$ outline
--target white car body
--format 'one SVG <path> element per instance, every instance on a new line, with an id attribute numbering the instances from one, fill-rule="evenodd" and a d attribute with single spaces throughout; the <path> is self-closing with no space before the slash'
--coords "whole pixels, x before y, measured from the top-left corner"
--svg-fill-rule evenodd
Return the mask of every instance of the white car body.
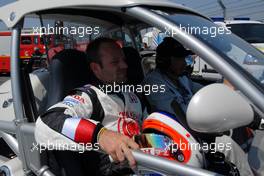
<path id="1" fill-rule="evenodd" d="M 11 79 L 5 83 L 0 87 L 0 135 L 8 144 L 18 157 L 7 160 L 4 157 L 0 164 L 2 171 L 6 169 L 6 175 L 15 176 L 28 175 L 32 173 L 39 176 L 53 176 L 49 169 L 42 162 L 40 152 L 32 149 L 36 139 L 34 138 L 35 124 L 30 118 L 31 114 L 25 111 L 28 104 L 35 103 L 23 97 L 27 93 L 33 96 L 38 113 L 41 114 L 45 109 L 47 98 L 49 94 L 49 79 L 51 73 L 47 70 L 38 70 L 29 75 L 29 83 L 24 83 L 23 79 L 26 74 L 21 73 L 21 69 L 17 57 L 19 57 L 19 37 L 22 26 L 22 19 L 27 15 L 37 17 L 39 12 L 42 12 L 50 18 L 54 19 L 61 17 L 66 20 L 79 22 L 82 24 L 88 24 L 92 22 L 95 24 L 104 24 L 107 30 L 103 32 L 107 34 L 116 27 L 130 29 L 129 31 L 136 31 L 146 26 L 154 27 L 164 31 L 164 26 L 178 32 L 174 38 L 210 63 L 215 68 L 228 78 L 233 85 L 237 87 L 247 98 L 243 104 L 248 108 L 241 109 L 241 113 L 249 115 L 240 119 L 239 114 L 234 114 L 232 106 L 236 106 L 241 99 L 229 97 L 225 90 L 219 92 L 212 85 L 209 91 L 205 91 L 206 96 L 216 94 L 221 97 L 221 103 L 228 101 L 230 106 L 225 114 L 224 119 L 220 119 L 223 108 L 216 112 L 208 111 L 209 115 L 204 118 L 204 122 L 208 121 L 207 117 L 213 119 L 209 122 L 215 123 L 225 121 L 227 126 L 220 126 L 216 131 L 221 133 L 225 130 L 245 125 L 252 119 L 253 112 L 249 103 L 261 112 L 264 112 L 264 91 L 259 82 L 247 73 L 225 53 L 219 54 L 222 50 L 218 48 L 215 49 L 214 43 L 207 44 L 204 40 L 180 30 L 177 25 L 178 20 L 183 23 L 191 19 L 202 25 L 215 25 L 206 17 L 186 7 L 171 1 L 147 0 L 110 0 L 106 1 L 90 0 L 44 0 L 20 0 L 4 6 L 0 8 L 1 13 L 0 18 L 8 27 L 12 29 L 11 66 Z M 212 176 L 216 174 L 200 168 L 188 166 L 149 155 L 143 154 L 137 151 L 132 151 L 137 162 L 144 167 L 160 172 L 164 172 L 170 175 L 181 175 Z M 235 43 L 243 54 L 243 55 L 256 54 L 256 59 L 264 58 L 264 55 L 247 43 L 234 37 L 239 44 Z M 209 129 L 210 123 L 207 127 L 199 126 L 198 130 L 208 133 L 215 132 L 214 129 Z M 192 123 L 192 119 L 197 119 L 199 113 L 195 113 L 189 118 L 195 130 L 195 123 Z M 131 32 L 132 42 L 136 48 L 135 33 Z M 200 94 L 198 99 L 203 100 L 204 93 Z M 220 85 L 220 91 L 227 88 L 222 85 Z M 211 107 L 217 107 L 219 103 L 214 105 L 211 101 Z M 31 84 L 32 88 L 25 89 L 26 86 Z M 228 93 L 232 94 L 234 93 L 231 89 Z M 207 106 L 205 101 L 202 105 Z M 199 109 L 200 112 L 206 109 Z M 212 112 L 217 115 L 210 115 Z M 241 42 L 244 46 L 239 46 Z M 235 123 L 238 119 L 240 123 Z M 229 121 L 233 123 L 230 126 Z M 168 9 L 170 13 L 166 13 Z M 243 110 L 248 112 L 243 113 Z"/>

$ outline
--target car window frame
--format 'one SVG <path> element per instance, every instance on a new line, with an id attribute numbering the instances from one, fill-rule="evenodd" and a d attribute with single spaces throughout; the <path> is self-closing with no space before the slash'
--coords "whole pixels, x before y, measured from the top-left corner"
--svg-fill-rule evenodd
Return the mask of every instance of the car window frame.
<path id="1" fill-rule="evenodd" d="M 131 7 L 126 9 L 126 13 L 135 17 L 152 26 L 157 28 L 165 33 L 165 27 L 170 28 L 176 31 L 178 33 L 173 37 L 186 47 L 190 49 L 194 52 L 201 57 L 226 78 L 238 89 L 258 108 L 264 113 L 264 91 L 263 87 L 256 82 L 255 78 L 245 71 L 237 64 L 229 58 L 224 55 L 220 53 L 215 51 L 213 47 L 203 42 L 193 35 L 189 34 L 184 31 L 181 31 L 177 25 L 171 20 L 154 11 L 148 7 Z M 181 12 L 175 10 L 175 13 L 181 13 Z M 168 10 L 173 10 L 172 8 Z M 184 13 L 188 12 L 183 12 Z"/>

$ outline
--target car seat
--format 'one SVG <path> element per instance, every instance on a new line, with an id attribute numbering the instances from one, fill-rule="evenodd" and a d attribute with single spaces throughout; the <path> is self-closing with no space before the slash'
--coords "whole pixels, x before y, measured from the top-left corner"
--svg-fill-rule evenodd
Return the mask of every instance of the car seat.
<path id="1" fill-rule="evenodd" d="M 89 74 L 88 63 L 86 58 L 86 54 L 80 51 L 75 50 L 71 49 L 66 49 L 56 54 L 53 58 L 49 67 L 50 76 L 49 83 L 49 91 L 47 104 L 47 108 L 62 100 L 72 89 L 83 86 L 89 82 Z"/>
<path id="2" fill-rule="evenodd" d="M 48 97 L 46 109 L 62 100 L 69 92 L 75 88 L 80 87 L 88 83 L 90 79 L 89 77 L 90 75 L 88 64 L 85 53 L 83 52 L 71 49 L 67 49 L 61 51 L 54 56 L 48 69 L 50 73 L 49 82 Z M 51 170 L 55 175 L 68 176 L 74 175 L 79 176 L 85 175 L 83 164 L 84 164 L 80 156 L 85 156 L 88 157 L 87 154 L 81 155 L 78 152 L 66 151 L 47 151 L 48 160 L 48 164 Z M 92 153 L 88 155 L 93 155 Z"/>
<path id="3" fill-rule="evenodd" d="M 131 47 L 124 47 L 122 48 L 125 55 L 128 67 L 127 70 L 127 74 L 128 84 L 132 84 L 134 85 L 139 84 L 143 81 L 144 77 L 144 76 L 141 64 L 141 57 L 137 50 L 135 48 Z"/>

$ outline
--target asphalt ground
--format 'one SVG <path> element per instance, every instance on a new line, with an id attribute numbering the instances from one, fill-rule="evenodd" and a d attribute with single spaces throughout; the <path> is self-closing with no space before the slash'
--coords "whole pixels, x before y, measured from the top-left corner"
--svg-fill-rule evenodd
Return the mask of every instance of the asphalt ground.
<path id="1" fill-rule="evenodd" d="M 10 76 L 8 75 L 0 75 L 0 85 L 1 85 L 6 81 L 10 79 Z"/>

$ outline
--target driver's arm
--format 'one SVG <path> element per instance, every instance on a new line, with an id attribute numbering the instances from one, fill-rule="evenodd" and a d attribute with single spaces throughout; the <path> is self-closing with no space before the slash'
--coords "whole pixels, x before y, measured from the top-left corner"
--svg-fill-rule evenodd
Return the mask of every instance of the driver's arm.
<path id="1" fill-rule="evenodd" d="M 90 119 L 92 113 L 93 107 L 90 97 L 86 93 L 82 92 L 77 92 L 76 94 L 65 97 L 63 101 L 58 103 L 50 108 L 48 111 L 39 117 L 36 123 L 35 137 L 37 142 L 41 145 L 54 145 L 67 146 L 66 150 L 76 150 L 76 144 L 77 146 L 81 143 L 81 146 L 91 146 L 98 150 L 98 145 L 94 145 L 98 143 L 101 149 L 111 156 L 115 161 L 122 161 L 126 158 L 128 159 L 131 166 L 135 166 L 135 161 L 129 148 L 136 149 L 138 148 L 138 145 L 131 139 L 121 134 L 105 129 L 101 123 Z M 80 146 L 77 149 L 82 149 Z"/>
<path id="2" fill-rule="evenodd" d="M 59 134 L 61 134 L 60 139 L 67 143 L 68 143 L 68 140 L 62 140 L 66 137 L 74 142 L 79 143 L 85 144 L 89 143 L 93 144 L 97 142 L 97 135 L 99 131 L 103 128 L 102 124 L 96 121 L 89 119 L 91 116 L 93 106 L 91 101 L 88 95 L 82 92 L 77 92 L 76 94 L 65 97 L 63 101 L 58 103 L 53 106 L 47 111 L 39 117 L 36 123 L 37 129 L 35 133 L 37 142 L 42 142 L 47 143 L 57 139 Z M 49 128 L 53 131 L 47 130 Z M 47 136 L 43 135 L 44 132 Z M 56 136 L 56 138 L 53 137 Z"/>

